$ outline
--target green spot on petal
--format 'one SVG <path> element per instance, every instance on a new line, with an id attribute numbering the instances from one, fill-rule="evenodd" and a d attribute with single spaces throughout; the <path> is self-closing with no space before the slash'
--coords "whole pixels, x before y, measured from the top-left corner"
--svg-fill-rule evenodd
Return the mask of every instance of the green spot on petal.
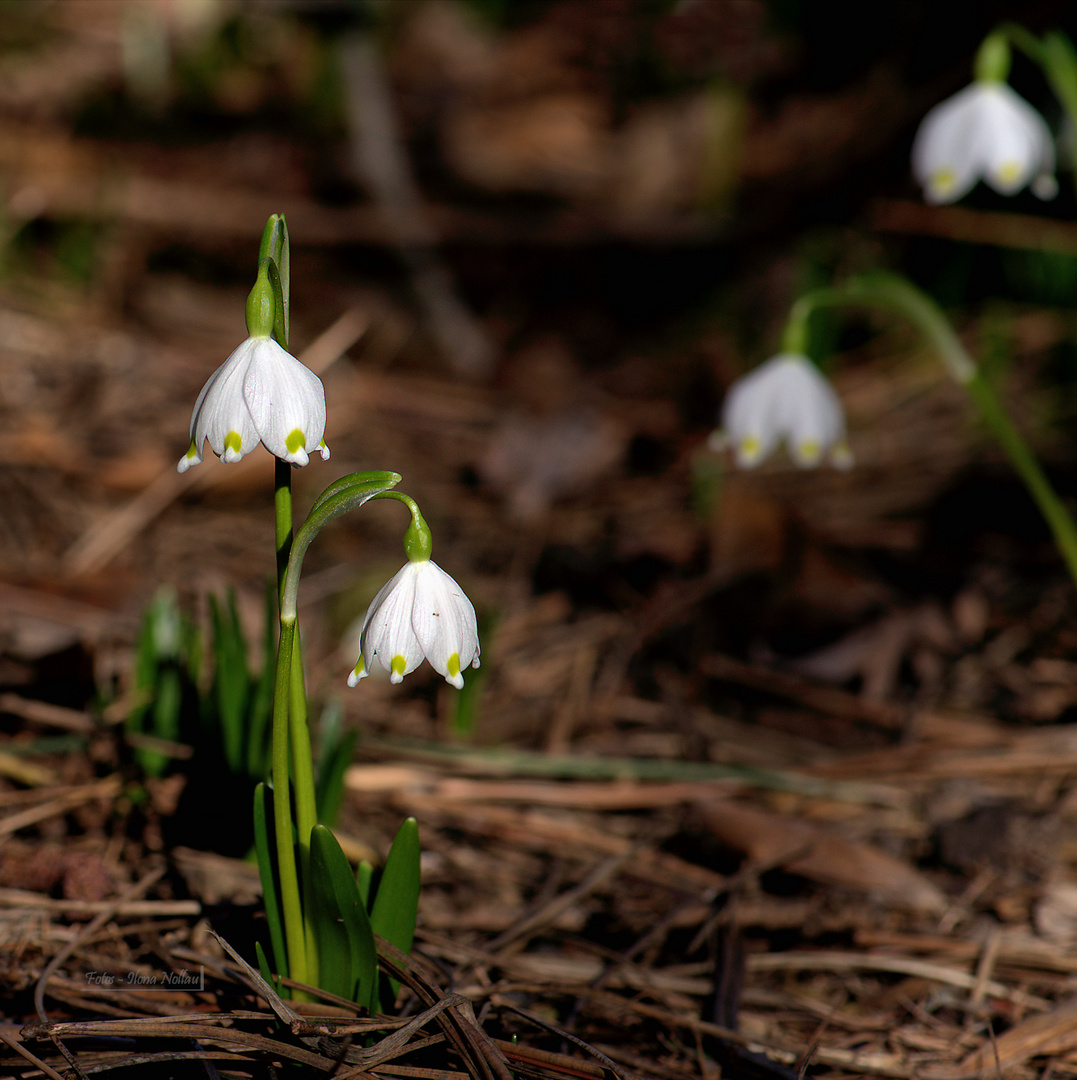
<path id="1" fill-rule="evenodd" d="M 286 446 L 289 453 L 294 454 L 298 450 L 305 447 L 305 435 L 300 429 L 295 429 L 286 437 Z"/>
<path id="2" fill-rule="evenodd" d="M 391 672 L 394 674 L 402 677 L 404 675 L 406 667 L 406 661 L 404 656 L 399 654 L 394 656 L 391 662 Z"/>
<path id="3" fill-rule="evenodd" d="M 198 449 L 193 438 L 186 454 L 186 459 L 189 461 L 197 457 L 198 457 Z"/>
<path id="4" fill-rule="evenodd" d="M 951 169 L 940 169 L 934 173 L 931 179 L 931 186 L 938 195 L 944 197 L 954 190 L 956 183 L 956 173 Z"/>
<path id="5" fill-rule="evenodd" d="M 231 450 L 238 454 L 242 452 L 242 439 L 240 434 L 235 431 L 231 431 L 226 436 L 224 442 L 224 447 L 225 451 Z"/>
<path id="6" fill-rule="evenodd" d="M 461 670 L 460 659 L 458 653 L 454 653 L 448 658 L 447 665 L 447 670 L 449 675 L 454 678 L 459 675 Z"/>
<path id="7" fill-rule="evenodd" d="M 1000 164 L 996 170 L 996 175 L 1001 182 L 1007 185 L 1011 185 L 1017 183 L 1021 176 L 1022 171 L 1020 163 L 1011 159 Z"/>

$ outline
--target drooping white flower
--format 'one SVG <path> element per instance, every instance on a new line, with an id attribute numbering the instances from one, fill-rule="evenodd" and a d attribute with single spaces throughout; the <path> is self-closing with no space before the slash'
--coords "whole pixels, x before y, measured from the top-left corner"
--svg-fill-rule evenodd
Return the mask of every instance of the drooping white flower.
<path id="1" fill-rule="evenodd" d="M 379 591 L 367 610 L 360 638 L 360 656 L 347 682 L 353 687 L 369 673 L 370 667 L 376 662 L 389 672 L 391 682 L 400 683 L 405 675 L 416 669 L 425 657 L 448 682 L 460 690 L 464 684 L 461 671 L 469 666 L 480 667 L 480 650 L 475 609 L 456 581 L 429 559 L 409 562 Z"/>
<path id="2" fill-rule="evenodd" d="M 1054 175 L 1055 153 L 1052 135 L 1042 116 L 1004 81 L 978 80 L 930 110 L 919 126 L 912 148 L 912 169 L 929 203 L 951 203 L 965 196 L 981 178 L 1000 194 L 1013 195 L 1028 185 L 1039 198 L 1053 198 L 1059 188 Z"/>
<path id="3" fill-rule="evenodd" d="M 721 443 L 731 443 L 737 463 L 742 467 L 752 467 L 763 461 L 783 440 L 795 464 L 805 467 L 816 466 L 826 455 L 836 467 L 848 467 L 853 460 L 846 442 L 843 409 L 835 391 L 815 365 L 800 354 L 780 354 L 767 361 L 734 383 L 727 394 L 723 405 Z"/>
<path id="4" fill-rule="evenodd" d="M 246 339 L 206 381 L 195 404 L 190 425 L 191 445 L 177 467 L 181 473 L 201 461 L 204 442 L 207 438 L 213 451 L 225 462 L 237 462 L 261 442 L 271 454 L 299 467 L 308 463 L 310 453 L 317 449 L 325 461 L 331 455 L 323 439 L 326 420 L 325 394 L 319 378 L 271 337 L 253 336 Z"/>

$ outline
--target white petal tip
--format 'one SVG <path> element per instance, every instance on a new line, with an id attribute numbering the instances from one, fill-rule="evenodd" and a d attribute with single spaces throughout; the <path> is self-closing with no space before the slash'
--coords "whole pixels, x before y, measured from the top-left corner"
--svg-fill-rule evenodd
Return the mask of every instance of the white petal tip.
<path id="1" fill-rule="evenodd" d="M 403 679 L 403 675 L 393 671 L 390 675 L 390 681 L 393 685 L 402 683 Z"/>
<path id="2" fill-rule="evenodd" d="M 717 453 L 723 452 L 729 445 L 729 440 L 727 435 L 723 429 L 715 429 L 709 435 L 706 442 L 707 448 L 711 451 Z"/>
<path id="3" fill-rule="evenodd" d="M 1048 174 L 1044 174 L 1036 177 L 1032 183 L 1031 189 L 1036 196 L 1042 200 L 1049 200 L 1053 199 L 1057 196 L 1059 188 L 1057 180 L 1053 175 Z"/>
<path id="4" fill-rule="evenodd" d="M 317 447 L 323 461 L 329 460 L 331 455 L 330 450 L 326 444 L 323 442 Z"/>
<path id="5" fill-rule="evenodd" d="M 445 676 L 446 682 L 453 686 L 458 690 L 462 690 L 464 686 L 464 681 L 462 675 L 458 674 L 454 676 Z"/>

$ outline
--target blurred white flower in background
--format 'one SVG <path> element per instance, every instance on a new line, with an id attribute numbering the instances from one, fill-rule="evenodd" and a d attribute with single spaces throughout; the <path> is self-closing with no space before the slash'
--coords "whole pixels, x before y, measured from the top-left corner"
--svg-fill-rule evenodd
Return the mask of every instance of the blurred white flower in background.
<path id="1" fill-rule="evenodd" d="M 1004 81 L 978 80 L 930 110 L 919 126 L 912 148 L 912 168 L 928 203 L 950 203 L 964 197 L 981 179 L 999 193 L 1011 196 L 1027 186 L 1042 199 L 1054 198 L 1058 188 L 1055 171 L 1055 151 L 1052 135 L 1042 116 Z"/>
<path id="2" fill-rule="evenodd" d="M 804 468 L 818 465 L 826 456 L 834 466 L 845 468 L 852 464 L 852 455 L 845 441 L 845 426 L 843 410 L 837 395 L 825 377 L 804 355 L 780 354 L 767 361 L 734 383 L 726 395 L 721 416 L 722 428 L 711 438 L 715 448 L 731 445 L 737 464 L 746 468 L 760 464 L 783 440 L 793 461 Z"/>

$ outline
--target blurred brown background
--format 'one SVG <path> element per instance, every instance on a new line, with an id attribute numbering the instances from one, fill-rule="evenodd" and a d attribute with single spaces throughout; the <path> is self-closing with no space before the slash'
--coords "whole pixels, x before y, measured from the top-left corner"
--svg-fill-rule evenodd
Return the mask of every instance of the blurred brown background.
<path id="1" fill-rule="evenodd" d="M 244 336 L 243 308 L 266 215 L 285 212 L 292 239 L 292 348 L 323 377 L 332 457 L 293 474 L 300 513 L 327 483 L 351 469 L 397 469 L 434 530 L 436 559 L 474 598 L 483 632 L 483 666 L 460 698 L 424 667 L 397 689 L 371 679 L 347 692 L 364 606 L 401 561 L 399 508 L 374 504 L 327 529 L 308 555 L 301 600 L 312 699 L 342 706 L 345 725 L 363 731 L 343 828 L 380 852 L 403 812 L 419 812 L 431 854 L 422 909 L 428 952 L 455 931 L 478 943 L 614 855 L 637 867 L 632 885 L 596 885 L 549 926 L 623 948 L 674 905 L 663 889 L 697 896 L 676 943 L 685 957 L 728 871 L 748 883 L 738 917 L 762 955 L 795 945 L 871 947 L 902 933 L 960 937 L 962 971 L 974 964 L 985 921 L 1048 944 L 1056 965 L 1038 1001 L 1061 1001 L 1076 968 L 1058 959 L 1076 936 L 1070 897 L 1075 649 L 1072 586 L 1040 520 L 962 397 L 906 326 L 860 313 L 817 319 L 812 354 L 829 367 L 847 409 L 855 470 L 799 472 L 782 457 L 741 475 L 705 446 L 728 384 L 776 350 L 788 307 L 801 290 L 877 266 L 904 272 L 946 306 L 1066 498 L 1077 488 L 1073 399 L 1077 336 L 1077 206 L 1065 153 L 1055 202 L 976 191 L 959 207 L 924 208 L 908 171 L 908 145 L 925 110 L 967 83 L 976 46 L 1000 20 L 1077 30 L 1070 3 L 797 2 L 769 0 L 387 0 L 362 4 L 193 0 L 4 1 L 0 14 L 0 699 L 6 744 L 73 784 L 99 780 L 113 763 L 86 753 L 48 756 L 40 704 L 66 707 L 92 728 L 130 693 L 132 645 L 144 607 L 165 586 L 196 619 L 230 585 L 255 639 L 272 562 L 271 459 L 260 449 L 236 467 L 208 459 L 181 479 L 176 472 L 198 388 Z M 650 796 L 594 767 L 605 788 L 495 786 L 489 757 L 418 765 L 391 736 L 467 748 L 643 759 L 673 786 L 683 764 L 785 770 L 797 783 L 666 788 Z M 162 842 L 132 826 L 124 808 L 22 837 L 29 845 L 76 835 L 115 881 Z M 872 1008 L 883 1032 L 924 986 L 834 979 L 808 991 Z M 1043 76 L 1018 55 L 1012 82 L 1059 127 Z M 809 1041 L 820 1010 L 783 996 L 786 1045 Z M 759 964 L 751 1032 L 784 1038 L 762 990 Z M 696 1011 L 714 964 L 667 1000 Z M 884 1076 L 918 1075 L 897 1050 Z M 821 831 L 841 843 L 804 858 Z"/>

